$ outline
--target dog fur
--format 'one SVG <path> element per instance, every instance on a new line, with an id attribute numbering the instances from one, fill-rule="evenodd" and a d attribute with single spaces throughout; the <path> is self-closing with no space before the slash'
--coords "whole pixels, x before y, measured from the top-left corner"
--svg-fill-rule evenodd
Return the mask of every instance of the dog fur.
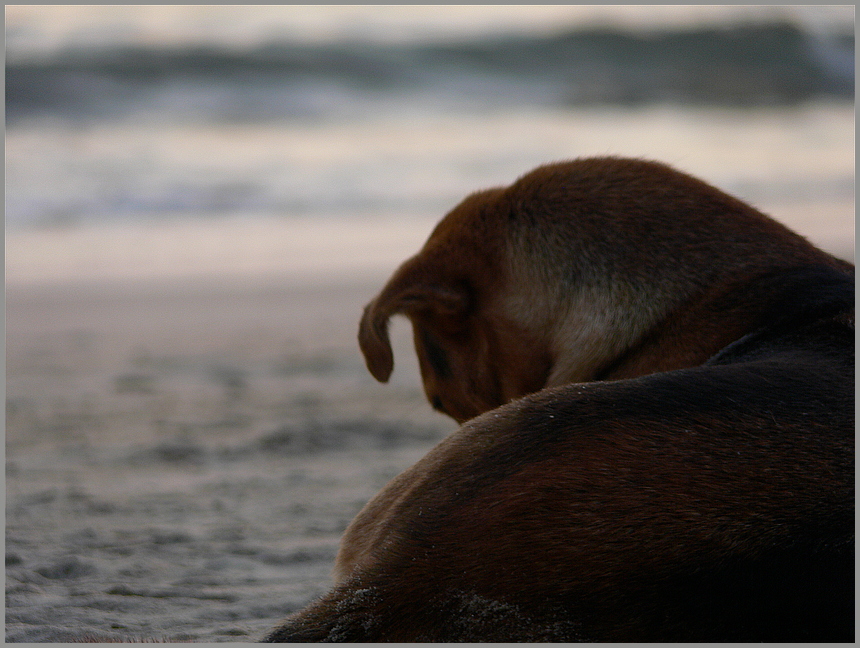
<path id="1" fill-rule="evenodd" d="M 694 178 L 654 162 L 612 158 L 592 158 L 538 168 L 509 187 L 480 192 L 467 198 L 440 222 L 419 254 L 404 263 L 364 312 L 358 338 L 371 374 L 386 382 L 394 365 L 386 327 L 391 316 L 401 312 L 411 319 L 424 385 L 430 402 L 460 422 L 541 388 L 576 382 L 624 378 L 697 365 L 760 323 L 762 305 L 758 299 L 737 303 L 755 277 L 787 268 L 815 263 L 843 269 L 850 266 L 818 250 L 795 233 L 742 202 Z"/>
<path id="2" fill-rule="evenodd" d="M 853 266 L 828 255 L 743 202 L 659 163 L 596 157 L 541 167 L 509 186 L 472 194 L 440 222 L 421 251 L 402 266 L 365 310 L 358 340 L 372 375 L 385 382 L 394 367 L 386 326 L 395 313 L 410 317 L 427 399 L 464 425 L 370 501 L 346 531 L 337 560 L 334 589 L 271 633 L 267 641 L 853 641 L 854 389 Z"/>

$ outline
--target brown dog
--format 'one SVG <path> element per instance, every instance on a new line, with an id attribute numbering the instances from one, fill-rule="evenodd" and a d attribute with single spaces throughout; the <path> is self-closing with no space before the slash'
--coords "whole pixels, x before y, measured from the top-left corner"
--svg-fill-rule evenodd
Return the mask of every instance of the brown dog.
<path id="1" fill-rule="evenodd" d="M 424 385 L 431 404 L 462 422 L 477 416 L 389 485 L 361 511 L 345 534 L 336 568 L 337 587 L 272 633 L 268 641 L 344 640 L 349 641 L 798 641 L 853 640 L 853 266 L 832 257 L 746 204 L 665 165 L 601 157 L 541 167 L 506 188 L 472 194 L 440 222 L 421 251 L 400 268 L 365 312 L 358 337 L 372 375 L 384 382 L 394 366 L 386 325 L 396 312 L 411 319 Z"/>

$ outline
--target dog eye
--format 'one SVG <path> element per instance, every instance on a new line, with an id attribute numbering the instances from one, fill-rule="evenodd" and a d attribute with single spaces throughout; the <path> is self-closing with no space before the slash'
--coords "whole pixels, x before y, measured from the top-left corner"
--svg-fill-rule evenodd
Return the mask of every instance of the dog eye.
<path id="1" fill-rule="evenodd" d="M 451 377 L 451 371 L 444 351 L 431 335 L 426 331 L 421 331 L 421 339 L 428 362 L 439 379 L 445 379 Z"/>

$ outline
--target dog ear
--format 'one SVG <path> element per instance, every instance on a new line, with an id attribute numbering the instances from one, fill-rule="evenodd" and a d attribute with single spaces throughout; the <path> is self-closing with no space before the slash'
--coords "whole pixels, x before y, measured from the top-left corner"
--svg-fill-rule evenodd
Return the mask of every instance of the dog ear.
<path id="1" fill-rule="evenodd" d="M 468 307 L 468 295 L 465 290 L 443 285 L 405 285 L 401 282 L 392 282 L 372 301 L 365 307 L 359 328 L 358 341 L 369 371 L 380 382 L 387 382 L 393 369 L 393 356 L 388 333 L 388 324 L 392 315 L 400 313 L 410 314 L 429 314 L 451 326 L 462 320 Z"/>

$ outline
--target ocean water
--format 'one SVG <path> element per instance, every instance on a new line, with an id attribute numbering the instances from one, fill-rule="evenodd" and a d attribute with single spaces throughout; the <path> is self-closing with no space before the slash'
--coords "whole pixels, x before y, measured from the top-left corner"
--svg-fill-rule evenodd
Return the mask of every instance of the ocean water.
<path id="1" fill-rule="evenodd" d="M 848 251 L 853 212 L 854 52 L 852 14 L 810 7 L 766 13 L 760 8 L 713 15 L 704 23 L 681 8 L 658 10 L 650 23 L 634 9 L 584 16 L 571 8 L 459 10 L 311 9 L 164 8 L 43 8 L 39 11 L 7 8 L 6 113 L 7 117 L 6 233 L 128 225 L 163 227 L 176 222 L 222 223 L 226 220 L 340 219 L 358 223 L 369 218 L 436 220 L 471 190 L 509 183 L 538 164 L 582 156 L 612 154 L 660 159 L 701 177 L 793 223 L 802 218 L 807 231 Z"/>

